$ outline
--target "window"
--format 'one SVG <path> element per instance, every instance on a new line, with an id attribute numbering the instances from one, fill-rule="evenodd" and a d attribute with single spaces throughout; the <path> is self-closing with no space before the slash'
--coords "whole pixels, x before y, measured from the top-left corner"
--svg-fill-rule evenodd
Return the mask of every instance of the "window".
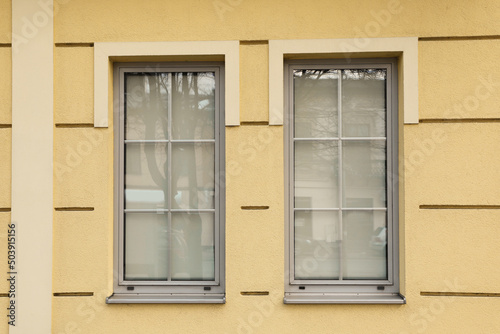
<path id="1" fill-rule="evenodd" d="M 221 185 L 224 172 L 224 82 L 224 66 L 219 63 L 190 63 L 179 64 L 170 63 L 154 64 L 116 64 L 114 68 L 115 95 L 119 100 L 115 114 L 115 272 L 114 294 L 108 298 L 107 303 L 224 303 L 224 189 Z"/>
<path id="2" fill-rule="evenodd" d="M 288 165 L 287 183 L 287 269 L 285 303 L 404 303 L 404 298 L 399 293 L 398 238 L 398 200 L 397 155 L 398 151 L 397 64 L 396 59 L 351 59 L 348 63 L 339 59 L 330 61 L 288 61 L 285 66 L 285 103 L 288 113 L 286 119 L 286 157 Z"/>

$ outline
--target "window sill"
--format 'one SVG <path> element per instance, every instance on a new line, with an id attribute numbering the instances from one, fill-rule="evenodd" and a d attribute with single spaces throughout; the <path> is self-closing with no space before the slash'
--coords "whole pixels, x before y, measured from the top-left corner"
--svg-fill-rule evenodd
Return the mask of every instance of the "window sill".
<path id="1" fill-rule="evenodd" d="M 285 293 L 284 304 L 406 304 L 406 300 L 404 296 L 398 293 L 382 294 L 332 294 L 320 293 L 316 294 L 312 293 Z"/>
<path id="2" fill-rule="evenodd" d="M 225 294 L 214 294 L 210 295 L 204 294 L 113 294 L 106 298 L 106 303 L 109 304 L 181 304 L 225 304 Z"/>

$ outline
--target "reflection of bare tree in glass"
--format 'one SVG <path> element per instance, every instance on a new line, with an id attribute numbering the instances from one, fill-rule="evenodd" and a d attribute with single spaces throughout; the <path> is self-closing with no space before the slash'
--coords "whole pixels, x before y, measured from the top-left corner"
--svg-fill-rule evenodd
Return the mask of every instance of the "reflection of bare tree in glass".
<path id="1" fill-rule="evenodd" d="M 198 90 L 198 79 L 196 75 L 185 73 L 177 73 L 172 81 L 172 100 L 179 99 L 181 103 L 180 107 L 182 111 L 180 114 L 180 119 L 176 119 L 172 124 L 172 133 L 178 133 L 185 132 L 188 138 L 194 138 L 199 97 Z M 193 214 L 182 213 L 181 219 L 182 223 L 182 231 L 173 231 L 173 233 L 179 233 L 186 238 L 187 249 L 185 260 L 200 264 L 202 263 L 201 231 L 201 218 L 199 214 Z M 191 168 L 177 168 L 187 173 L 187 180 L 188 184 L 185 186 L 189 192 L 189 207 L 194 208 L 198 208 L 198 186 L 196 168 L 192 168 L 196 165 L 195 150 L 183 150 L 181 159 L 172 160 L 172 166 L 191 166 Z M 172 179 L 172 191 L 171 195 L 178 194 L 179 180 Z M 202 278 L 202 268 L 200 267 L 195 270 L 191 269 L 191 274 L 198 278 Z M 172 199 L 172 209 L 179 208 L 178 203 Z M 189 267 L 189 263 L 180 263 L 179 265 L 183 267 Z M 173 272 L 185 272 L 190 270 L 176 269 Z M 194 90 L 194 100 L 189 94 L 191 90 Z M 184 194 L 184 189 L 179 189 Z M 189 83 L 189 76 L 191 79 Z"/>
<path id="2" fill-rule="evenodd" d="M 198 84 L 198 73 L 173 73 L 169 83 L 169 76 L 164 73 L 158 73 L 146 76 L 149 98 L 142 102 L 147 103 L 143 117 L 145 129 L 146 140 L 154 140 L 159 138 L 169 138 L 168 132 L 170 123 L 170 139 L 195 139 L 198 124 L 197 119 L 201 116 L 199 105 L 200 101 L 209 98 L 204 94 L 200 95 Z M 177 201 L 176 195 L 189 198 L 189 209 L 198 208 L 198 190 L 196 148 L 196 144 L 192 143 L 171 143 L 171 157 L 176 152 L 177 159 L 171 160 L 171 180 L 168 180 L 168 161 L 159 164 L 155 152 L 156 148 L 151 145 L 145 145 L 145 152 L 148 170 L 154 183 L 163 191 L 165 200 L 164 208 L 169 209 L 169 199 L 171 205 L 170 209 L 187 209 L 181 207 Z M 202 279 L 202 256 L 201 227 L 202 221 L 199 213 L 172 213 L 170 245 L 170 262 L 175 255 L 177 260 L 170 267 L 173 273 L 190 273 L 189 277 L 184 277 L 180 279 Z M 158 118 L 159 112 L 147 112 L 155 110 L 165 110 L 165 104 L 169 106 L 174 105 L 181 110 L 176 110 L 174 119 L 167 119 L 167 115 Z M 165 145 L 165 156 L 168 156 L 168 145 Z M 171 192 L 164 186 L 170 182 Z M 190 263 L 198 264 L 198 267 L 190 266 Z M 182 183 L 180 178 L 188 183 Z M 173 173 L 174 170 L 181 173 Z M 179 223 L 173 224 L 174 220 Z M 172 101 L 165 100 L 166 97 Z M 169 90 L 171 94 L 166 94 Z"/>
<path id="3" fill-rule="evenodd" d="M 338 76 L 342 75 L 342 122 L 341 126 L 343 130 L 342 136 L 371 137 L 385 137 L 386 105 L 385 95 L 376 94 L 368 88 L 369 83 L 380 82 L 385 88 L 386 73 L 385 69 L 365 69 L 335 70 L 312 69 L 308 70 L 294 70 L 295 138 L 330 138 L 338 136 Z M 377 157 L 380 163 L 372 162 L 372 175 L 363 175 L 364 179 L 373 175 L 380 176 L 385 175 L 385 157 Z M 313 161 L 331 161 L 330 157 L 320 154 L 303 163 L 308 164 Z M 311 171 L 311 175 L 319 175 Z M 361 175 L 354 175 L 355 179 Z"/>
<path id="4" fill-rule="evenodd" d="M 145 140 L 156 140 L 159 132 L 163 133 L 163 138 L 168 138 L 168 124 L 167 115 L 163 115 L 165 116 L 158 119 L 159 111 L 164 110 L 162 98 L 161 89 L 167 90 L 168 89 L 166 81 L 168 77 L 160 73 L 146 76 L 147 84 L 144 86 L 149 88 L 149 96 L 145 99 L 146 105 L 142 114 L 145 127 Z M 155 152 L 157 148 L 153 145 L 144 145 L 145 154 L 149 172 L 153 181 L 161 189 L 163 185 L 167 184 L 167 179 L 162 175 L 168 175 L 168 166 L 167 162 L 164 162 L 163 166 L 163 173 L 160 172 L 156 159 L 157 159 Z M 168 203 L 166 202 L 168 199 L 167 189 L 162 189 L 164 193 L 165 204 L 164 208 L 168 208 Z M 165 144 L 165 156 L 168 156 L 168 146 Z M 158 112 L 147 112 L 154 110 Z"/>
<path id="5" fill-rule="evenodd" d="M 295 73 L 295 108 L 296 112 L 295 119 L 305 126 L 309 126 L 309 129 L 305 130 L 304 137 L 332 137 L 332 133 L 336 133 L 338 116 L 337 118 L 337 71 L 321 70 L 297 70 Z"/>
<path id="6" fill-rule="evenodd" d="M 366 85 L 375 82 L 385 83 L 386 77 L 386 71 L 382 69 L 352 69 L 348 70 L 294 70 L 294 88 L 295 111 L 302 110 L 298 117 L 299 121 L 304 121 L 310 124 L 313 137 L 334 137 L 337 133 L 338 126 L 337 95 L 337 87 L 338 75 L 342 76 L 343 85 L 342 92 L 343 120 L 344 124 L 355 120 L 351 112 L 362 113 L 371 122 L 370 126 L 376 128 L 370 132 L 385 133 L 385 109 L 386 105 L 385 96 L 372 94 L 366 89 Z M 352 95 L 353 90 L 360 90 L 363 94 Z"/>

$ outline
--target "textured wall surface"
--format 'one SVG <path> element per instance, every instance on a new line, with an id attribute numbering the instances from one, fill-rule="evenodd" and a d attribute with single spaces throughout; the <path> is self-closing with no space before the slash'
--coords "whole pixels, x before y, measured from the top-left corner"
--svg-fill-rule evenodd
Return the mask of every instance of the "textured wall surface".
<path id="1" fill-rule="evenodd" d="M 12 13 L 11 0 L 1 0 L 0 3 L 0 43 L 10 43 L 12 40 Z"/>
<path id="2" fill-rule="evenodd" d="M 150 1 L 114 0 L 56 0 L 54 21 L 54 167 L 53 292 L 81 294 L 69 297 L 52 297 L 52 333 L 379 333 L 500 333 L 500 244 L 497 239 L 500 234 L 500 83 L 500 2 L 495 0 L 462 1 L 358 0 L 349 1 L 329 0 L 220 0 Z M 268 126 L 268 39 L 396 37 L 419 36 L 419 125 L 400 125 L 400 170 L 405 170 L 401 187 L 401 281 L 407 305 L 284 305 L 284 130 L 282 126 Z M 228 178 L 226 193 L 226 305 L 107 305 L 104 298 L 112 294 L 113 267 L 113 127 L 93 129 L 93 42 L 171 41 L 194 41 L 199 40 L 240 40 L 240 127 L 226 127 L 226 167 Z M 6 248 L 6 225 L 10 219 L 11 137 L 11 47 L 0 45 L 0 210 L 0 248 Z M 10 43 L 10 1 L 0 0 L 0 43 Z M 242 296 L 240 291 L 270 291 L 268 296 Z M 268 210 L 242 210 L 241 206 L 269 206 Z M 0 270 L 5 271 L 6 254 L 0 251 Z M 7 284 L 0 280 L 0 293 L 7 292 Z M 7 298 L 0 298 L 0 307 L 5 308 Z M 7 333 L 7 326 L 1 323 L 0 333 Z"/>
<path id="3" fill-rule="evenodd" d="M 81 156 L 81 162 L 55 184 L 55 206 L 96 207 L 92 212 L 66 212 L 55 215 L 54 291 L 95 292 L 93 297 L 54 298 L 53 316 L 55 332 L 63 332 L 75 326 L 85 333 L 158 333 L 167 328 L 186 333 L 416 333 L 469 332 L 477 330 L 478 322 L 482 331 L 500 328 L 500 321 L 493 316 L 500 308 L 500 300 L 490 297 L 421 296 L 421 292 L 494 293 L 499 291 L 499 245 L 491 236 L 498 234 L 498 212 L 480 206 L 499 204 L 500 174 L 497 169 L 500 155 L 498 112 L 500 72 L 495 64 L 500 53 L 498 39 L 465 38 L 459 39 L 427 39 L 433 37 L 498 35 L 500 28 L 500 5 L 493 1 L 472 2 L 356 1 L 347 3 L 338 1 L 186 1 L 172 3 L 157 1 L 144 4 L 134 1 L 108 2 L 75 0 L 61 6 L 55 22 L 55 37 L 57 43 L 87 43 L 103 41 L 249 40 L 240 44 L 240 127 L 226 128 L 226 165 L 228 172 L 226 226 L 226 258 L 227 303 L 223 305 L 104 305 L 104 297 L 111 293 L 112 186 L 110 169 L 112 165 L 112 129 L 55 129 L 55 161 L 64 164 L 65 154 L 87 140 L 83 133 L 100 132 L 103 137 L 88 156 Z M 260 40 L 277 39 L 383 37 L 388 36 L 411 36 L 424 37 L 419 43 L 420 118 L 426 123 L 402 126 L 400 162 L 405 165 L 405 185 L 402 194 L 402 278 L 408 303 L 402 306 L 378 305 L 284 305 L 282 301 L 284 290 L 284 190 L 283 127 L 262 125 L 268 121 L 268 45 Z M 79 46 L 72 48 L 56 48 L 56 120 L 69 123 L 91 123 L 92 88 L 89 73 L 91 66 L 91 47 Z M 240 208 L 246 205 L 268 205 L 270 210 L 245 211 Z M 241 296 L 240 291 L 269 291 L 269 296 Z M 476 205 L 472 208 L 441 209 L 453 205 Z M 463 119 L 450 124 L 442 119 Z"/>
<path id="4" fill-rule="evenodd" d="M 364 33 L 369 37 L 414 36 L 497 35 L 500 27 L 500 3 L 491 0 L 467 1 L 443 1 L 379 0 L 373 1 L 357 0 L 346 2 L 342 1 L 256 0 L 149 1 L 145 3 L 129 0 L 118 2 L 93 0 L 89 1 L 75 0 L 64 0 L 56 19 L 55 42 L 129 41 L 194 40 L 252 40 L 275 39 L 319 38 L 351 38 Z M 387 16 L 379 14 L 384 10 L 390 10 L 397 14 Z M 378 26 L 369 22 L 380 22 Z"/>

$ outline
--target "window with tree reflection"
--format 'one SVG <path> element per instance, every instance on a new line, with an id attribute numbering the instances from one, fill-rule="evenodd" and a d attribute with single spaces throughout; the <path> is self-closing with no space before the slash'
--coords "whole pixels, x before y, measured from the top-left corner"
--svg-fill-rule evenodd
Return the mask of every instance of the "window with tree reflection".
<path id="1" fill-rule="evenodd" d="M 223 168 L 223 113 L 221 109 L 221 66 L 171 66 L 167 64 L 139 67 L 132 65 L 120 67 L 121 117 L 119 135 L 120 155 L 118 212 L 119 218 L 119 284 L 132 285 L 144 290 L 149 286 L 155 288 L 154 292 L 193 292 L 212 291 L 207 286 L 222 287 L 221 278 L 223 245 L 221 236 L 223 229 L 223 201 L 221 201 Z"/>
<path id="2" fill-rule="evenodd" d="M 377 286 L 393 286 L 396 291 L 397 248 L 393 242 L 397 229 L 397 184 L 393 176 L 397 171 L 397 132 L 396 61 L 365 63 L 359 60 L 349 64 L 339 60 L 329 61 L 290 61 L 287 65 L 288 137 L 287 141 L 288 161 L 290 168 L 287 195 L 289 199 L 288 221 L 289 241 L 290 246 L 288 259 L 289 279 L 288 292 L 337 292 L 376 291 Z"/>

